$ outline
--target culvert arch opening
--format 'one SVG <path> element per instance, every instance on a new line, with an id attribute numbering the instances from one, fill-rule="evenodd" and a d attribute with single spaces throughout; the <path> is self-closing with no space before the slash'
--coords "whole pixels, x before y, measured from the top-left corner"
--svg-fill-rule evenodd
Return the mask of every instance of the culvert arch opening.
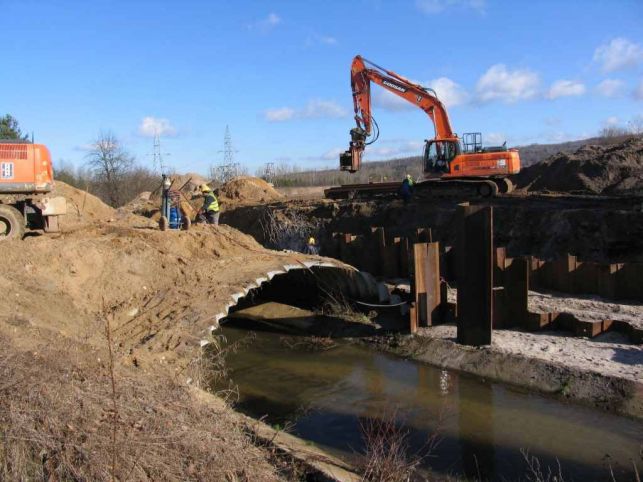
<path id="1" fill-rule="evenodd" d="M 233 296 L 233 302 L 220 322 L 254 329 L 320 336 L 349 336 L 366 335 L 374 333 L 378 326 L 370 321 L 368 314 L 357 310 L 355 302 L 376 303 L 381 302 L 383 287 L 370 274 L 361 272 L 347 266 L 338 266 L 326 263 L 312 266 L 299 265 L 285 266 L 282 271 L 267 273 L 266 277 L 258 279 L 254 286 L 249 287 Z"/>

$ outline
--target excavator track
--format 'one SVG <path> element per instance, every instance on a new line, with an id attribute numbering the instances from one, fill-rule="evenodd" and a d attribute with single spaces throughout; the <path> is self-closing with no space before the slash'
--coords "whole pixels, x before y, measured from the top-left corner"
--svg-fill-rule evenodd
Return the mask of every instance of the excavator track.
<path id="1" fill-rule="evenodd" d="M 414 185 L 414 198 L 442 198 L 477 199 L 490 198 L 509 193 L 515 188 L 508 178 L 498 178 L 496 179 L 431 179 L 419 182 Z M 352 184 L 333 187 L 325 190 L 325 197 L 331 199 L 358 199 L 391 198 L 398 197 L 400 182 L 388 182 L 386 183 Z"/>
<path id="2" fill-rule="evenodd" d="M 467 179 L 449 180 L 439 179 L 441 180 L 429 180 L 416 183 L 414 187 L 414 196 L 422 198 L 445 197 L 454 197 L 470 199 L 485 198 L 491 198 L 497 196 L 500 190 L 498 185 L 492 179 L 465 180 Z"/>

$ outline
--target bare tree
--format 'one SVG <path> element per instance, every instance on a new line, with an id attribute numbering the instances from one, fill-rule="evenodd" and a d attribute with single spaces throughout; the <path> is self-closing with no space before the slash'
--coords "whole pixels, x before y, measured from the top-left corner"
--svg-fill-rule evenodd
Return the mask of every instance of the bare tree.
<path id="1" fill-rule="evenodd" d="M 635 135 L 639 135 L 643 134 L 643 115 L 638 115 L 632 119 L 628 122 L 628 126 L 631 133 Z"/>
<path id="2" fill-rule="evenodd" d="M 133 167 L 134 159 L 123 147 L 120 142 L 112 132 L 109 131 L 105 132 L 100 132 L 91 149 L 87 155 L 88 164 L 94 175 L 97 182 L 97 186 L 99 190 L 104 191 L 104 197 L 113 208 L 121 205 L 124 201 L 124 195 L 123 182 L 126 176 Z"/>
<path id="3" fill-rule="evenodd" d="M 626 128 L 621 126 L 605 126 L 599 133 L 599 137 L 610 138 L 621 137 L 629 135 L 630 131 Z"/>

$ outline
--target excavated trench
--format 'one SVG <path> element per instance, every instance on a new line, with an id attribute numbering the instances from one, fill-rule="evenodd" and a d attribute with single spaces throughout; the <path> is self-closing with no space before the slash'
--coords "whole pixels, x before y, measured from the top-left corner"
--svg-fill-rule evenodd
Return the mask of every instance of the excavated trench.
<path id="1" fill-rule="evenodd" d="M 643 422 L 565 402 L 558 397 L 536 394 L 503 384 L 378 351 L 371 346 L 355 343 L 358 338 L 382 332 L 377 319 L 354 324 L 344 316 L 319 315 L 319 311 L 329 299 L 343 292 L 349 297 L 377 300 L 381 288 L 368 275 L 327 265 L 276 274 L 238 299 L 221 323 L 218 333 L 223 335 L 227 377 L 212 386 L 214 390 L 234 388 L 238 396 L 235 409 L 280 429 L 286 426 L 295 435 L 349 463 L 358 465 L 368 447 L 369 427 L 396 426 L 396 436 L 403 436 L 410 455 L 421 457 L 420 472 L 441 476 L 452 475 L 489 480 L 516 480 L 525 477 L 529 470 L 525 454 L 537 458 L 543 469 L 557 472 L 559 462 L 566 480 L 604 481 L 612 469 L 618 481 L 635 477 L 632 461 L 637 459 L 643 434 Z M 435 438 L 441 441 L 427 454 L 427 443 Z M 397 314 L 398 328 L 407 324 L 407 320 Z"/>
<path id="2" fill-rule="evenodd" d="M 377 351 L 340 338 L 323 341 L 310 338 L 321 333 L 291 330 L 290 325 L 273 322 L 293 316 L 287 307 L 291 305 L 310 310 L 319 306 L 321 291 L 300 279 L 280 279 L 272 283 L 229 311 L 234 314 L 220 329 L 231 344 L 246 338 L 249 331 L 255 331 L 256 337 L 228 356 L 229 378 L 226 382 L 239 388 L 238 409 L 256 418 L 265 417 L 272 424 L 292 426 L 293 433 L 349 460 L 366 450 L 363 428 L 383 419 L 403 429 L 411 453 L 421 455 L 427 441 L 438 432 L 441 443 L 421 464 L 422 468 L 445 475 L 452 474 L 487 480 L 514 480 L 525 476 L 528 470 L 525 451 L 556 473 L 559 461 L 565 478 L 575 480 L 604 480 L 612 469 L 617 479 L 633 478 L 632 460 L 638 460 L 643 431 L 643 422 L 566 403 L 557 397 L 540 395 Z M 592 260 L 642 260 L 643 215 L 636 206 L 563 205 L 557 211 L 555 203 L 496 205 L 495 239 L 507 247 L 508 255 L 533 254 L 549 259 L 567 251 Z M 410 236 L 418 228 L 432 226 L 435 239 L 452 244 L 455 204 L 445 202 L 433 207 L 372 202 L 321 202 L 294 203 L 236 209 L 226 221 L 268 246 L 277 247 L 257 221 L 269 210 L 282 222 L 296 219 L 319 239 L 323 254 L 331 251 L 332 232 L 369 233 L 372 226 L 383 226 L 393 236 Z M 245 320 L 244 311 L 255 312 Z M 316 319 L 322 326 L 330 320 Z M 255 306 L 265 303 L 257 313 Z M 262 322 L 270 318 L 269 328 Z"/>
<path id="3" fill-rule="evenodd" d="M 508 256 L 532 255 L 544 259 L 554 259 L 570 253 L 586 261 L 611 262 L 643 261 L 643 223 L 642 198 L 533 197 L 535 198 L 498 198 L 490 203 L 494 208 L 494 238 L 497 246 L 506 246 Z M 406 205 L 397 200 L 347 201 L 314 200 L 241 207 L 222 214 L 222 221 L 254 237 L 258 242 L 269 247 L 296 249 L 303 246 L 305 239 L 287 240 L 287 244 L 280 247 L 266 227 L 272 219 L 286 225 L 299 225 L 299 231 L 314 235 L 319 242 L 322 256 L 333 252 L 333 233 L 368 234 L 374 226 L 383 227 L 390 236 L 412 237 L 418 228 L 432 227 L 434 239 L 446 246 L 453 245 L 455 234 L 457 201 L 437 199 L 412 202 Z"/>

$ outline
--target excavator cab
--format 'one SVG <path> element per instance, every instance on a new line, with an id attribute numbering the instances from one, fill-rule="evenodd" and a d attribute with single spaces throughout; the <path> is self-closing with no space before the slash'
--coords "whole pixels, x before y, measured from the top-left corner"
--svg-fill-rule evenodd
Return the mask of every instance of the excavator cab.
<path id="1" fill-rule="evenodd" d="M 461 152 L 460 143 L 456 140 L 425 140 L 424 161 L 424 172 L 437 174 L 448 173 L 450 170 L 450 162 Z"/>

